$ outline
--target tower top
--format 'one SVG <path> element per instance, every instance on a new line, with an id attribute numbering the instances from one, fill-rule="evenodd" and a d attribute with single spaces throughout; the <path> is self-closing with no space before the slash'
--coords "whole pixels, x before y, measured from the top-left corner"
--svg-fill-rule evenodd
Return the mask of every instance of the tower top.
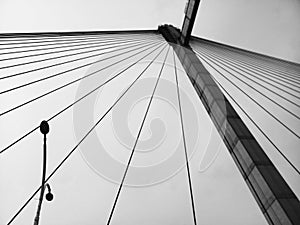
<path id="1" fill-rule="evenodd" d="M 189 42 L 194 24 L 198 9 L 199 8 L 200 0 L 188 0 L 188 1 L 185 8 L 185 15 L 181 31 L 180 42 L 181 40 L 182 45 L 186 46 L 189 45 Z"/>

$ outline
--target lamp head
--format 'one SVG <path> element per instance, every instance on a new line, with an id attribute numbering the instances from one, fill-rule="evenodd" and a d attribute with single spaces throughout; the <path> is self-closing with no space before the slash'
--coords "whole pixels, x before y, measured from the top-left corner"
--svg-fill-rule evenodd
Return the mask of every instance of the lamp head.
<path id="1" fill-rule="evenodd" d="M 46 134 L 49 132 L 49 125 L 47 121 L 43 120 L 40 125 L 40 129 L 41 133 L 45 135 Z"/>
<path id="2" fill-rule="evenodd" d="M 45 196 L 47 201 L 52 201 L 54 197 L 52 193 L 50 192 L 45 195 L 47 196 Z"/>
<path id="3" fill-rule="evenodd" d="M 47 183 L 46 185 L 48 192 L 45 197 L 47 201 L 52 201 L 54 197 L 55 196 L 51 193 L 51 189 L 49 184 Z"/>

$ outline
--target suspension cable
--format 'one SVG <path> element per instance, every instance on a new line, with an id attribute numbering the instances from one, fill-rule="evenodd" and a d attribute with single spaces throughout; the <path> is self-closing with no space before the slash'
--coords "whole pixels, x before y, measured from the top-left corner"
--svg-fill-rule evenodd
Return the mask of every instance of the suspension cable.
<path id="1" fill-rule="evenodd" d="M 0 62 L 11 60 L 20 59 L 31 57 L 41 56 L 49 54 L 59 53 L 74 50 L 79 50 L 84 48 L 73 48 L 70 47 L 84 46 L 89 45 L 87 46 L 94 45 L 95 45 L 103 43 L 108 43 L 126 41 L 131 41 L 146 40 L 142 38 L 135 39 L 137 38 L 112 38 L 114 39 L 104 40 L 95 40 L 89 41 L 91 40 L 85 41 L 81 41 L 74 43 L 76 44 L 68 45 L 63 45 L 52 47 L 45 48 L 41 49 L 32 49 L 21 51 L 16 51 L 12 53 L 10 52 L 0 53 L 0 55 L 6 54 L 10 54 L 23 53 L 33 51 L 42 51 L 56 49 L 66 48 L 70 48 L 72 49 L 70 49 L 51 51 L 49 51 L 41 53 L 37 53 L 19 56 L 16 56 L 8 58 L 0 59 Z"/>
<path id="2" fill-rule="evenodd" d="M 51 60 L 74 56 L 86 54 L 87 53 L 96 52 L 110 48 L 118 47 L 120 45 L 122 46 L 123 43 L 133 43 L 142 42 L 140 41 L 130 41 L 124 40 L 126 41 L 119 41 L 116 43 L 104 43 L 94 46 L 88 46 L 82 47 L 75 50 L 80 50 L 84 49 L 84 50 L 92 48 L 92 50 L 83 51 L 56 56 L 32 61 L 19 63 L 0 67 L 0 69 L 4 69 L 21 66 L 27 65 L 29 64 L 43 62 Z M 62 52 L 68 52 L 71 50 L 64 50 Z M 98 47 L 106 46 L 105 48 L 100 48 Z M 111 47 L 107 47 L 107 46 L 109 46 Z"/>
<path id="3" fill-rule="evenodd" d="M 247 112 L 247 111 L 242 108 L 242 107 L 232 96 L 223 86 L 214 76 L 211 76 L 212 78 L 230 98 L 238 107 L 247 117 L 255 126 L 268 141 L 276 150 L 297 173 L 300 175 L 300 172 L 295 165 L 291 162 L 274 142 L 268 136 L 259 126 L 251 117 Z M 210 66 L 216 70 L 211 64 Z M 216 71 L 219 73 L 220 73 L 220 71 Z"/>
<path id="4" fill-rule="evenodd" d="M 0 43 L 0 46 L 13 45 L 31 44 L 42 43 L 62 42 L 66 41 L 81 40 L 91 40 L 101 38 L 110 38 L 114 35 L 93 35 L 95 36 L 91 36 L 67 37 L 58 37 L 60 38 L 54 37 L 44 37 L 37 39 L 36 37 L 35 39 L 25 38 L 21 40 L 16 40 L 6 39 L 6 40 L 0 37 L 0 41 L 4 42 L 5 43 Z M 13 42 L 16 41 L 18 42 Z"/>
<path id="5" fill-rule="evenodd" d="M 20 72 L 18 73 L 8 75 L 1 77 L 0 76 L 0 80 L 22 75 L 50 68 L 63 65 L 66 64 L 82 60 L 99 56 L 105 54 L 109 53 L 110 52 L 106 52 L 102 53 L 98 53 L 91 55 L 86 56 L 75 59 L 65 61 L 37 68 Z M 131 43 L 123 44 L 120 46 L 133 46 L 138 45 L 142 43 L 145 43 L 145 41 L 137 41 L 136 44 L 132 45 Z M 111 46 L 100 49 L 92 50 L 91 50 L 87 52 L 92 52 L 97 51 L 111 49 L 116 47 L 114 46 Z M 120 49 L 112 50 L 111 52 L 122 50 L 122 48 Z M 45 61 L 48 59 L 44 59 L 42 60 L 38 60 L 41 61 Z M 57 58 L 61 58 L 65 56 L 59 56 L 61 57 L 57 57 Z M 82 53 L 76 53 L 77 55 Z M 87 53 L 86 51 L 85 53 Z M 126 50 L 126 47 L 125 48 Z"/>
<path id="6" fill-rule="evenodd" d="M 229 74 L 237 79 L 255 91 L 260 94 L 267 99 L 285 111 L 297 119 L 300 120 L 300 117 L 296 114 L 288 109 L 284 107 L 274 100 L 266 95 L 249 84 L 238 77 L 222 66 L 218 65 L 220 67 Z M 215 63 L 210 57 L 206 57 L 209 59 Z M 204 52 L 202 55 L 206 56 Z M 198 54 L 199 56 L 199 53 L 200 52 L 196 51 Z M 295 134 L 297 133 L 293 132 L 291 132 Z M 300 136 L 297 135 L 297 137 L 300 137 Z M 229 82 L 233 83 L 232 81 Z M 238 87 L 237 85 L 234 86 Z M 226 79 L 228 79 L 227 76 Z"/>
<path id="7" fill-rule="evenodd" d="M 152 102 L 154 95 L 155 92 L 163 70 L 166 60 L 167 57 L 169 52 L 170 46 L 169 46 L 164 60 L 160 71 L 157 79 L 149 102 L 146 110 L 141 124 L 137 135 L 136 139 L 126 166 L 125 171 L 122 178 L 121 182 L 119 186 L 118 191 L 113 204 L 109 217 L 107 223 L 107 225 L 109 225 L 111 221 L 116 205 L 122 188 L 128 171 L 133 155 L 141 133 L 146 119 Z"/>
<path id="8" fill-rule="evenodd" d="M 197 225 L 196 215 L 195 211 L 195 207 L 193 193 L 192 184 L 190 171 L 189 162 L 187 151 L 186 141 L 184 129 L 184 125 L 182 113 L 182 109 L 180 97 L 179 85 L 177 71 L 175 56 L 174 51 L 173 49 L 173 55 L 174 69 L 176 81 L 176 83 L 177 89 L 176 87 L 177 93 L 178 103 L 180 114 L 180 119 L 182 136 L 184 148 L 185 157 L 188 180 L 190 196 L 191 200 L 192 210 L 194 225 Z"/>
<path id="9" fill-rule="evenodd" d="M 131 84 L 118 98 L 102 116 L 92 127 L 81 139 L 74 147 L 65 157 L 51 173 L 44 182 L 48 182 L 50 179 L 66 161 L 73 153 L 79 146 L 88 136 L 95 128 L 105 117 L 115 106 L 121 99 L 130 89 L 142 75 L 147 69 L 150 65 L 151 61 L 147 66 Z M 29 203 L 31 201 L 41 188 L 41 185 L 31 196 L 23 205 L 11 219 L 8 223 L 7 225 L 10 225 L 23 210 Z M 163 51 L 160 51 L 158 55 L 162 52 Z M 138 62 L 141 60 L 137 61 L 136 62 L 134 65 Z M 125 72 L 125 70 L 122 71 Z"/>
<path id="10" fill-rule="evenodd" d="M 291 104 L 295 105 L 296 107 L 300 108 L 300 105 L 289 99 L 279 94 L 275 91 L 271 89 L 249 77 L 244 75 L 244 74 L 239 72 L 238 70 L 231 67 L 229 67 L 226 65 L 230 63 L 226 63 L 222 60 L 220 60 L 215 56 L 211 54 L 204 50 L 205 51 L 202 51 L 205 55 L 212 59 L 214 59 L 214 62 L 218 62 L 219 65 L 223 65 L 223 67 L 226 67 L 242 76 L 243 77 L 251 81 L 261 87 L 278 96 Z M 300 97 L 289 92 L 279 87 L 273 85 L 273 87 L 274 87 L 280 90 L 285 93 L 290 95 L 298 99 L 300 99 Z M 262 81 L 270 85 L 272 85 L 271 83 L 254 75 L 251 75 Z M 244 83 L 247 83 L 241 79 L 240 79 L 233 75 L 235 77 Z M 246 73 L 249 74 L 247 71 L 240 69 L 241 70 Z M 250 86 L 249 84 L 248 86 Z M 260 94 L 262 94 L 261 92 Z M 299 118 L 300 120 L 300 117 Z"/>
<path id="11" fill-rule="evenodd" d="M 252 69 L 247 66 L 245 66 L 241 63 L 235 61 L 226 56 L 220 56 L 220 54 L 216 53 L 212 53 L 213 51 L 207 49 L 207 48 L 203 48 L 207 50 L 208 55 L 209 53 L 223 62 L 225 62 L 231 66 L 240 70 L 251 76 L 255 77 L 259 80 L 260 80 L 281 90 L 297 98 L 299 98 L 299 96 L 293 94 L 269 82 L 270 81 L 271 81 L 286 88 L 295 92 L 300 93 L 300 90 L 297 90 L 291 87 L 292 86 L 297 88 L 300 89 L 300 86 L 295 85 L 296 82 L 291 83 L 287 80 L 284 80 L 279 77 L 275 76 L 275 80 L 272 75 L 264 72 L 261 72 L 257 70 L 256 71 Z M 285 85 L 284 83 L 278 82 L 281 81 L 285 82 Z M 263 79 L 259 77 L 267 78 Z M 251 71 L 252 73 L 248 72 Z M 286 84 L 288 84 L 290 85 L 286 85 Z"/>
<path id="12" fill-rule="evenodd" d="M 43 41 L 35 42 L 36 43 L 43 43 L 45 44 L 32 45 L 28 45 L 16 46 L 10 47 L 0 48 L 0 50 L 6 50 L 11 49 L 26 48 L 39 47 L 51 45 L 66 44 L 73 43 L 73 40 L 78 41 L 76 42 L 81 41 L 98 40 L 99 38 L 102 39 L 107 39 L 116 38 L 112 36 L 105 36 L 107 37 L 100 35 L 102 36 L 97 36 L 90 38 L 78 38 L 72 39 L 68 38 L 65 40 L 61 40 L 47 41 Z M 123 35 L 117 35 L 121 37 L 125 37 L 128 35 L 121 36 Z M 30 44 L 35 43 L 33 42 L 29 43 L 28 41 L 27 44 Z M 129 36 L 132 37 L 132 35 Z M 141 37 L 143 36 L 142 34 Z M 1 42 L 1 37 L 0 40 Z M 60 43 L 61 42 L 63 43 Z"/>
<path id="13" fill-rule="evenodd" d="M 146 42 L 141 42 L 140 44 L 139 42 L 135 44 L 128 44 L 130 45 L 125 44 L 121 46 L 125 46 L 125 47 L 112 50 L 113 51 L 99 53 L 85 57 L 83 57 L 59 63 L 53 64 L 47 66 L 41 67 L 35 69 L 29 70 L 14 74 L 3 76 L 5 77 L 0 77 L 0 81 L 2 79 L 6 79 L 12 77 L 19 76 L 33 72 L 46 69 L 53 67 L 58 66 L 69 63 L 78 61 L 84 59 L 90 58 L 114 52 L 130 48 L 135 46 L 139 46 L 143 43 L 145 43 Z M 96 61 L 95 61 L 90 64 L 88 63 L 83 65 L 87 66 L 98 62 Z M 115 48 L 113 46 L 105 48 L 105 51 L 106 50 L 111 48 Z M 104 49 L 104 48 L 102 49 L 103 51 Z"/>
<path id="14" fill-rule="evenodd" d="M 56 36 L 48 36 L 34 37 L 30 36 L 16 37 L 6 37 L 1 35 L 3 34 L 0 34 L 0 41 L 3 42 L 7 42 L 5 43 L 1 43 L 1 45 L 17 44 L 21 44 L 26 43 L 30 41 L 49 40 L 54 40 L 52 41 L 59 40 L 66 38 L 72 40 L 72 39 L 81 38 L 99 37 L 101 35 L 91 35 L 67 36 L 60 36 L 62 37 Z M 18 42 L 13 42 L 15 41 L 20 41 Z M 103 36 L 105 37 L 104 34 Z M 107 34 L 106 36 L 108 36 Z"/>
<path id="15" fill-rule="evenodd" d="M 93 93 L 104 85 L 112 80 L 121 74 L 122 73 L 118 73 L 118 74 L 114 76 L 104 83 L 98 86 L 72 103 L 55 114 L 48 119 L 47 122 L 48 122 L 55 118 L 79 102 L 84 99 L 88 96 Z M 21 141 L 22 140 L 26 137 L 33 133 L 33 132 L 39 128 L 39 126 L 36 127 L 29 131 L 19 138 L 4 148 L 0 151 L 0 154 L 6 151 L 14 145 Z M 158 48 L 162 46 L 162 44 L 149 53 L 141 58 L 140 60 L 133 64 L 131 64 L 131 66 L 135 65 L 138 62 L 146 57 L 154 51 L 158 49 Z M 95 72 L 96 73 L 104 69 L 101 69 Z M 122 59 L 123 62 L 126 59 Z M 116 64 L 112 64 L 110 67 Z M 127 59 L 130 57 L 126 58 Z M 120 60 L 119 62 L 121 62 Z M 107 66 L 106 68 L 108 68 Z"/>
<path id="16" fill-rule="evenodd" d="M 228 81 L 240 91 L 244 94 L 268 114 L 280 124 L 287 130 L 292 134 L 298 138 L 300 138 L 300 136 L 294 131 L 285 124 L 282 122 L 275 116 L 271 113 L 258 102 L 243 90 L 237 85 L 228 78 L 222 74 L 219 70 L 214 67 L 205 59 L 204 58 L 202 54 L 198 54 L 199 57 L 203 60 L 217 72 L 224 78 Z"/>
<path id="17" fill-rule="evenodd" d="M 96 41 L 108 41 L 116 39 L 115 37 L 111 37 L 107 38 L 97 37 L 98 38 L 80 39 L 66 40 L 61 42 L 55 41 L 51 41 L 53 42 L 49 43 L 46 41 L 41 41 L 42 44 L 27 45 L 4 47 L 6 48 L 0 48 L 0 51 L 4 51 L 6 52 L 1 52 L 0 55 L 1 56 L 9 54 L 26 53 L 24 52 L 38 51 L 56 48 L 60 46 L 72 46 L 72 44 L 84 43 Z M 13 51 L 8 51 L 8 50 L 12 50 Z"/>
<path id="18" fill-rule="evenodd" d="M 68 86 L 88 77 L 94 75 L 98 72 L 108 68 L 114 65 L 143 52 L 145 50 L 141 50 L 141 51 L 119 61 L 111 64 L 105 67 L 91 73 L 84 76 L 71 81 L 65 84 L 54 89 L 39 96 L 20 104 L 5 111 L 1 113 L 0 112 L 0 117 L 17 109 L 24 106 L 41 98 Z M 113 58 L 119 55 L 125 54 L 126 52 L 125 53 L 121 53 L 113 56 L 107 57 L 108 58 L 98 60 L 98 61 L 102 61 Z M 67 71 L 65 71 L 58 74 L 53 75 L 44 79 L 41 80 L 43 80 L 54 77 L 55 76 L 60 75 L 66 72 Z M 153 44 L 147 44 L 146 46 L 142 46 L 145 47 L 146 47 L 150 45 L 150 47 L 146 48 L 146 50 L 152 47 L 155 43 Z M 78 67 L 68 70 L 67 72 L 73 71 L 76 69 L 78 69 Z M 129 52 L 136 50 L 136 49 L 132 50 L 126 51 Z M 84 66 L 80 66 L 80 68 L 82 68 L 87 65 L 82 65 Z M 140 49 L 143 47 L 137 47 Z M 93 64 L 94 63 L 90 63 L 89 65 Z"/>
<path id="19" fill-rule="evenodd" d="M 260 57 L 261 59 L 262 60 L 257 59 L 257 55 L 251 54 L 247 52 L 242 52 L 233 48 L 222 46 L 221 48 L 228 53 L 228 54 L 233 55 L 232 51 L 236 52 L 235 53 L 239 54 L 239 57 L 238 57 L 241 61 L 244 57 L 244 60 L 247 60 L 252 65 L 260 68 L 268 72 L 274 71 L 273 72 L 278 74 L 279 73 L 283 75 L 295 78 L 298 78 L 299 76 L 299 69 L 298 67 L 298 72 L 294 73 L 289 72 L 281 70 L 283 68 L 277 67 L 277 69 L 273 66 L 270 66 L 271 62 L 266 62 L 265 58 Z M 276 63 L 280 63 L 280 61 L 276 59 Z M 263 64 L 261 63 L 262 61 L 263 63 Z"/>
<path id="20" fill-rule="evenodd" d="M 211 46 L 207 46 L 203 48 L 205 48 L 212 52 L 214 52 L 220 55 L 221 56 L 231 59 L 232 62 L 239 63 L 239 66 L 246 68 L 249 70 L 259 72 L 260 74 L 264 74 L 268 76 L 268 78 L 271 77 L 277 78 L 276 79 L 294 86 L 298 88 L 300 88 L 299 86 L 295 85 L 296 84 L 300 84 L 299 80 L 293 77 L 293 78 L 288 77 L 290 76 L 278 74 L 280 73 L 278 72 L 273 72 L 273 71 L 269 69 L 265 69 L 261 67 L 255 65 L 254 63 L 248 62 L 246 61 L 250 61 L 248 58 L 243 60 L 242 59 L 241 57 L 236 57 L 240 55 L 229 52 L 223 50 L 223 51 L 215 47 Z"/>
<path id="21" fill-rule="evenodd" d="M 0 41 L 10 42 L 17 41 L 29 41 L 50 40 L 54 40 L 68 39 L 72 40 L 73 39 L 84 38 L 103 37 L 122 36 L 141 36 L 146 34 L 144 33 L 135 33 L 120 32 L 116 33 L 112 33 L 84 34 L 68 35 L 70 34 L 64 35 L 44 35 L 38 34 L 32 35 L 22 35 L 18 33 L 14 36 L 1 33 L 0 36 Z M 152 31 L 151 33 L 147 33 L 148 36 L 158 35 Z"/>

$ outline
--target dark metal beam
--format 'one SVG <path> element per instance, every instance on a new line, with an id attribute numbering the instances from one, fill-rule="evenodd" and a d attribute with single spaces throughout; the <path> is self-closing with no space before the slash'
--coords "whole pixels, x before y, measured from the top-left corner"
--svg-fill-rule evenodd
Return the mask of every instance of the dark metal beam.
<path id="1" fill-rule="evenodd" d="M 66 31 L 46 32 L 38 32 L 18 33 L 0 33 L 0 38 L 17 37 L 34 37 L 53 36 L 74 36 L 89 35 L 93 35 L 112 34 L 138 34 L 153 33 L 153 34 L 157 33 L 157 30 L 115 30 L 111 31 L 107 30 L 109 31 Z"/>
<path id="2" fill-rule="evenodd" d="M 191 37 L 191 35 L 195 20 L 197 13 L 198 8 L 200 3 L 200 0 L 189 0 L 187 4 L 186 5 L 185 11 L 185 15 L 181 32 L 180 39 L 181 43 L 185 46 L 187 46 Z"/>
<path id="3" fill-rule="evenodd" d="M 206 109 L 212 121 L 216 127 L 228 150 L 238 168 L 252 193 L 269 224 L 276 225 L 300 225 L 300 204 L 298 199 L 274 165 L 249 130 L 220 89 L 210 74 L 190 47 L 184 47 L 178 39 L 180 35 L 178 29 L 168 25 L 159 27 L 159 31 L 172 46 L 178 57 L 199 97 Z"/>

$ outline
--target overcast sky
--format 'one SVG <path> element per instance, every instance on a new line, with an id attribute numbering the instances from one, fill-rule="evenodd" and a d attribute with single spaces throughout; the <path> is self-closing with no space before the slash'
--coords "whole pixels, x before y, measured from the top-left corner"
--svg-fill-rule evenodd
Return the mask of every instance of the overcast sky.
<path id="1" fill-rule="evenodd" d="M 75 30 L 108 30 L 131 29 L 156 29 L 159 24 L 169 23 L 181 27 L 183 19 L 183 13 L 186 1 L 182 0 L 153 0 L 149 1 L 133 0 L 126 1 L 66 0 L 62 1 L 58 0 L 48 1 L 31 0 L 27 1 L 13 0 L 0 0 L 0 31 L 5 32 L 18 32 L 60 30 L 66 31 Z M 300 30 L 300 2 L 297 0 L 256 0 L 252 1 L 242 0 L 203 0 L 201 3 L 194 31 L 195 35 L 239 46 L 261 52 L 295 61 L 300 63 L 300 42 L 299 38 Z"/>
<path id="2" fill-rule="evenodd" d="M 186 0 L 131 0 L 127 1 L 67 0 L 42 1 L 38 0 L 0 0 L 0 32 L 21 32 L 99 30 L 157 29 L 158 25 L 168 23 L 181 28 Z M 187 95 L 186 108 L 190 110 L 191 115 L 186 112 L 185 119 L 192 123 L 188 118 L 196 118 L 199 130 L 188 130 L 190 145 L 193 140 L 193 132 L 198 132 L 197 141 L 193 145 L 195 150 L 191 163 L 197 214 L 199 224 L 267 224 L 250 192 L 211 123 L 208 116 L 186 77 L 181 75 L 181 87 Z M 203 0 L 200 6 L 193 34 L 202 37 L 278 57 L 300 63 L 300 0 L 256 0 L 252 1 L 240 0 Z M 52 202 L 43 202 L 41 225 L 85 224 L 105 224 L 117 189 L 115 183 L 104 178 L 88 164 L 80 152 L 76 152 L 50 183 L 56 199 Z M 162 183 L 147 187 L 124 187 L 112 224 L 140 224 L 144 225 L 165 224 L 192 225 L 192 216 L 185 170 L 180 170 L 176 175 Z M 27 140 L 15 146 L 8 152 L 0 156 L 0 198 L 2 203 L 0 207 L 0 224 L 5 224 L 40 183 L 41 144 L 42 140 L 40 133 L 36 132 Z M 44 119 L 76 99 L 80 85 L 75 86 L 48 99 L 0 118 L 1 149 Z M 174 76 L 169 67 L 165 71 L 160 94 L 169 97 L 158 97 L 150 119 L 159 118 L 175 132 L 168 133 L 164 140 L 169 143 L 168 152 L 153 156 L 148 163 L 153 164 L 152 160 L 161 160 L 173 154 L 172 146 L 180 137 L 180 130 L 174 122 L 178 122 L 176 95 L 174 87 L 170 96 L 162 88 L 174 83 Z M 73 121 L 74 114 L 70 111 L 59 120 L 51 122 L 51 130 L 49 136 L 49 170 L 50 172 L 78 141 L 76 130 Z M 13 106 L 71 79 L 67 77 L 49 83 L 26 88 L 8 95 L 0 96 L 0 103 L 1 112 Z M 134 74 L 128 73 L 124 78 L 108 86 L 97 97 L 96 106 L 93 110 L 95 121 L 98 115 L 113 102 L 108 97 L 116 98 L 132 79 Z M 96 130 L 99 136 L 114 157 L 125 164 L 128 153 L 118 152 L 117 145 L 110 140 L 118 131 L 111 129 L 113 114 L 104 125 L 108 130 Z M 135 120 L 136 115 L 140 116 L 141 109 L 146 106 L 144 101 L 138 101 L 130 108 L 126 108 L 132 115 L 128 120 L 128 126 L 133 133 L 137 131 L 139 121 Z M 30 224 L 33 220 L 37 204 L 38 195 L 17 219 L 14 224 Z M 199 164 L 206 148 L 211 151 L 207 154 L 213 155 L 220 150 L 219 155 L 210 168 L 203 173 L 199 172 Z M 4 89 L 27 82 L 32 78 L 24 78 L 2 82 L 0 88 Z M 289 181 L 299 197 L 299 177 L 292 174 Z M 161 64 L 158 63 L 147 75 L 149 79 L 156 77 Z M 94 67 L 72 74 L 72 78 L 81 77 Z M 136 167 L 145 162 L 141 153 L 134 162 Z M 147 140 L 152 134 L 150 129 L 142 136 L 142 140 Z M 288 145 L 292 149 L 299 144 L 299 139 Z M 167 60 L 169 65 L 173 64 L 171 54 Z M 36 78 L 45 74 L 36 72 Z M 54 69 L 46 72 L 53 73 L 59 71 Z M 18 68 L 6 72 L 18 72 Z M 290 154 L 296 158 L 300 158 L 298 154 Z M 178 60 L 176 65 L 182 70 Z M 0 71 L 1 77 L 7 73 Z M 164 60 L 161 55 L 159 61 Z M 278 132 L 276 138 L 282 134 Z M 287 167 L 283 162 L 282 167 Z"/>

